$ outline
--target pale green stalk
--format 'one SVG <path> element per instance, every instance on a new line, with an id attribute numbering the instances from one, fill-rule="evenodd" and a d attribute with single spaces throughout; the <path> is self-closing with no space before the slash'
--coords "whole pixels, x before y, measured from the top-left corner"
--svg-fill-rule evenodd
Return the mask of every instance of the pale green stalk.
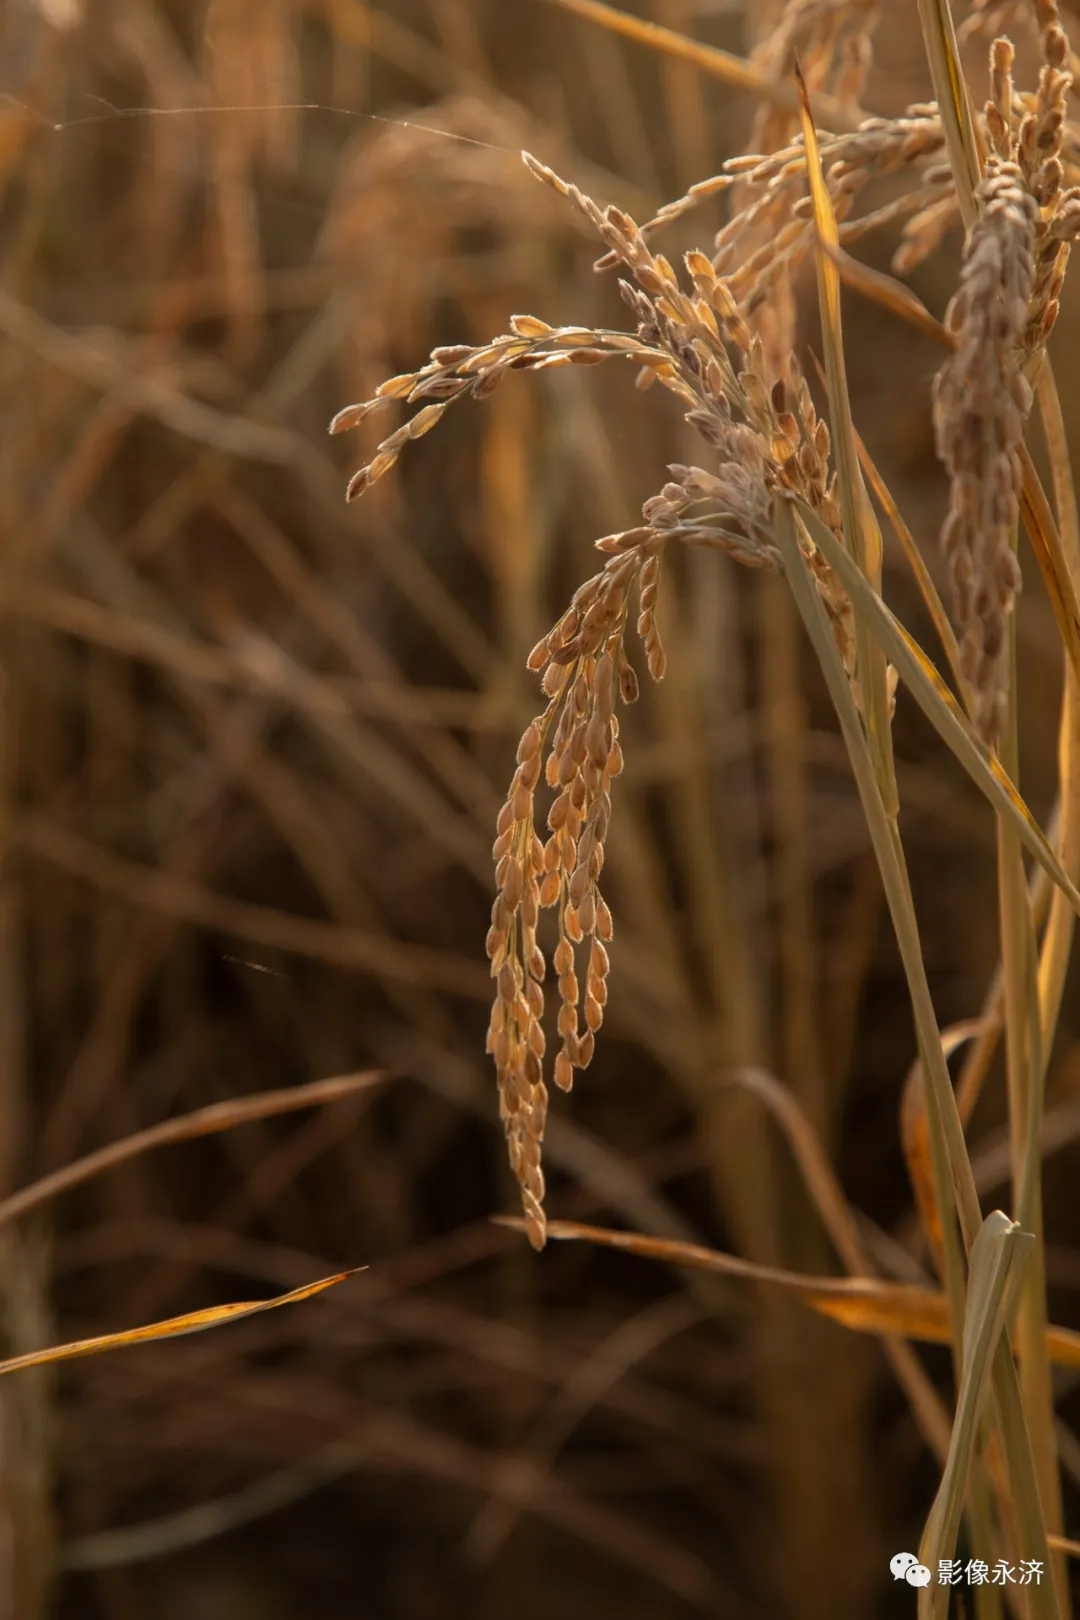
<path id="1" fill-rule="evenodd" d="M 911 996 L 920 1054 L 928 1081 L 926 1091 L 935 1186 L 942 1220 L 947 1292 L 956 1345 L 961 1343 L 964 1306 L 963 1262 L 950 1210 L 958 1209 L 967 1242 L 973 1242 L 982 1218 L 933 1008 L 914 919 L 902 847 L 894 820 L 887 815 L 860 717 L 822 605 L 809 574 L 796 535 L 794 516 L 788 501 L 777 500 L 776 537 L 794 597 L 820 661 L 840 721 L 889 904 Z M 945 1124 L 951 1107 L 954 1124 Z"/>
<path id="2" fill-rule="evenodd" d="M 974 189 L 981 176 L 978 138 L 971 112 L 966 86 L 960 66 L 954 25 L 948 0 L 918 0 L 921 26 L 948 154 L 956 185 L 957 196 L 964 227 L 969 227 L 975 216 Z"/>
<path id="3" fill-rule="evenodd" d="M 843 537 L 862 573 L 877 592 L 881 587 L 882 542 L 876 519 L 863 482 L 850 403 L 843 340 L 840 277 L 832 254 L 840 249 L 837 223 L 822 169 L 815 127 L 801 71 L 795 66 L 802 100 L 802 121 L 809 184 L 817 237 L 816 267 L 827 385 L 832 421 L 832 441 L 836 462 Z M 856 663 L 870 754 L 888 816 L 896 816 L 898 809 L 884 654 L 860 615 L 856 618 Z"/>
<path id="4" fill-rule="evenodd" d="M 1006 1067 L 1013 1169 L 1013 1193 L 1016 1216 L 1033 1238 L 1033 1251 L 1020 1288 L 1016 1330 L 1021 1394 L 1044 1521 L 1049 1532 L 1062 1534 L 1063 1512 L 1054 1430 L 1052 1386 L 1046 1344 L 1046 1293 L 1041 1194 L 1041 1127 L 1046 1072 L 1036 976 L 1034 927 L 1020 846 L 1013 827 L 999 816 L 997 826 L 999 909 L 1003 979 Z M 1004 761 L 1015 781 L 1018 759 L 1015 672 L 1015 625 L 1010 621 L 1009 728 L 1003 745 Z M 1053 1559 L 1053 1581 L 1065 1605 L 1068 1581 L 1063 1557 Z M 1021 1545 L 1022 1556 L 1033 1556 Z"/>
<path id="5" fill-rule="evenodd" d="M 795 599 L 819 658 L 841 724 L 878 862 L 908 985 L 920 1054 L 927 1080 L 926 1103 L 935 1193 L 941 1218 L 946 1293 L 952 1327 L 954 1358 L 964 1344 L 964 1263 L 952 1213 L 958 1216 L 965 1246 L 970 1250 L 982 1221 L 968 1154 L 927 980 L 902 845 L 895 819 L 887 815 L 860 717 L 821 602 L 802 555 L 789 502 L 777 500 L 775 535 Z M 1014 1492 L 1023 1556 L 1048 1562 L 1046 1534 L 1032 1456 L 1010 1352 L 1003 1343 L 993 1361 L 994 1394 L 1009 1478 Z M 1054 1583 L 1028 1589 L 1032 1620 L 1050 1620 L 1060 1614 Z M 853 580 L 857 574 L 862 590 L 876 596 L 854 562 L 830 534 L 830 549 L 843 556 Z M 984 1493 L 977 1487 L 974 1507 L 979 1537 L 989 1532 Z"/>
<path id="6" fill-rule="evenodd" d="M 1039 1132 L 1046 1070 L 1042 1056 L 1044 1041 L 1034 977 L 1034 935 L 1021 854 L 1014 829 L 998 816 L 999 909 L 1001 934 L 1007 1067 L 1016 1212 L 1036 1237 L 1036 1250 L 1022 1289 L 1018 1325 L 1022 1394 L 1041 1501 L 1038 1520 L 1060 1535 L 1062 1527 L 1061 1488 L 1056 1456 L 1051 1379 L 1045 1341 L 1045 1267 L 1041 1212 Z M 963 222 L 969 228 L 976 215 L 975 190 L 982 172 L 979 142 L 961 70 L 949 0 L 919 0 L 921 24 Z M 1011 679 L 1005 765 L 1016 781 L 1016 718 L 1015 679 Z M 1064 1614 L 1070 1611 L 1065 1560 L 1056 1558 L 1052 1567 Z M 1019 1486 L 1014 1477 L 1017 1506 L 1021 1507 Z"/>
<path id="7" fill-rule="evenodd" d="M 941 1560 L 953 1557 L 967 1484 L 976 1464 L 981 1410 L 994 1356 L 1006 1325 L 1016 1287 L 1035 1239 L 997 1210 L 985 1220 L 971 1249 L 967 1305 L 967 1320 L 955 1416 L 949 1450 L 935 1502 L 928 1517 L 919 1552 L 920 1561 L 934 1571 Z M 919 1609 L 921 1620 L 944 1615 L 948 1607 L 949 1588 L 940 1584 L 920 1590 Z"/>
<path id="8" fill-rule="evenodd" d="M 1073 912 L 1056 889 L 1052 897 L 1036 984 L 1030 990 L 1031 1021 L 1037 1030 L 1037 1051 L 1033 1055 L 1025 1137 L 1016 1175 L 1015 1201 L 1018 1217 L 1038 1238 L 1034 1264 L 1025 1280 L 1017 1325 L 1021 1383 L 1026 1410 L 1039 1412 L 1043 1455 L 1038 1471 L 1047 1525 L 1052 1534 L 1063 1534 L 1064 1518 L 1054 1422 L 1052 1375 L 1046 1345 L 1047 1310 L 1041 1181 L 1042 1159 L 1040 1136 L 1048 1066 L 1059 1014 L 1075 925 Z M 1080 521 L 1059 397 L 1049 362 L 1044 360 L 1037 382 L 1037 394 L 1051 466 L 1063 566 L 1069 569 L 1074 582 L 1080 577 Z M 1067 873 L 1080 871 L 1080 751 L 1077 746 L 1080 708 L 1077 680 L 1069 660 L 1065 658 L 1063 703 L 1059 731 L 1060 858 Z M 1068 1567 L 1064 1554 L 1054 1554 L 1054 1579 L 1062 1595 L 1063 1612 L 1069 1613 Z M 1032 940 L 1029 970 L 1034 973 Z"/>

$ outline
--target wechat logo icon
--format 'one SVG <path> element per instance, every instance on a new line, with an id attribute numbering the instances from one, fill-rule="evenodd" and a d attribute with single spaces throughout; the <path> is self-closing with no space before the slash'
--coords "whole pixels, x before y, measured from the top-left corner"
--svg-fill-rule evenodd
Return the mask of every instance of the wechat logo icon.
<path id="1" fill-rule="evenodd" d="M 910 1586 L 921 1587 L 929 1585 L 931 1580 L 931 1573 L 928 1567 L 921 1564 L 915 1556 L 908 1552 L 900 1552 L 891 1558 L 890 1567 L 894 1580 L 905 1580 Z"/>

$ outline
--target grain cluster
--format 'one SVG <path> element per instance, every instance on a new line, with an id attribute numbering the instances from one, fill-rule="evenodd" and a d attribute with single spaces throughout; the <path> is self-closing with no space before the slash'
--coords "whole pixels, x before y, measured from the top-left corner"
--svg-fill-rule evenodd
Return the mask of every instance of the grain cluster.
<path id="1" fill-rule="evenodd" d="M 975 195 L 976 213 L 965 238 L 959 284 L 945 317 L 957 345 L 935 380 L 933 407 L 938 453 L 950 476 L 949 508 L 941 536 L 948 567 L 954 612 L 961 632 L 961 662 L 974 694 L 976 724 L 989 744 L 1001 740 L 1008 699 L 1008 621 L 1022 580 L 1015 547 L 1023 477 L 1020 452 L 1038 357 L 1056 321 L 1071 241 L 1080 225 L 1080 189 L 1065 186 L 1062 153 L 1066 97 L 1073 81 L 1065 66 L 1069 49 L 1054 4 L 1039 0 L 1043 62 L 1035 95 L 1022 101 L 1012 84 L 1013 46 L 1007 38 L 994 39 L 990 53 L 990 95 L 983 114 L 990 150 Z"/>
<path id="2" fill-rule="evenodd" d="M 674 396 L 703 447 L 701 464 L 672 464 L 666 484 L 643 506 L 641 524 L 595 542 L 608 561 L 576 591 L 567 610 L 529 656 L 547 703 L 522 736 L 493 851 L 497 888 L 486 945 L 495 991 L 487 1042 L 497 1073 L 501 1116 L 532 1242 L 546 1239 L 541 1151 L 547 1112 L 545 999 L 549 965 L 538 937 L 541 910 L 557 915 L 551 970 L 558 994 L 553 1078 L 563 1090 L 591 1060 L 606 1001 L 612 917 L 600 888 L 612 810 L 612 786 L 623 765 L 616 708 L 639 695 L 626 635 L 633 618 L 653 680 L 665 673 L 656 606 L 663 556 L 671 543 L 716 549 L 748 567 L 780 571 L 773 527 L 776 501 L 794 497 L 847 547 L 830 436 L 795 353 L 790 309 L 780 297 L 816 245 L 803 139 L 789 115 L 772 109 L 754 125 L 762 149 L 735 158 L 639 226 L 622 208 L 601 205 L 526 152 L 523 160 L 536 178 L 573 207 L 604 244 L 597 270 L 616 269 L 633 330 L 552 326 L 532 315 L 512 316 L 508 332 L 484 345 L 438 347 L 424 367 L 383 382 L 372 399 L 339 412 L 331 431 L 343 431 L 395 402 L 420 408 L 380 442 L 348 487 L 352 499 L 389 471 L 408 442 L 430 431 L 455 401 L 488 396 L 511 372 L 630 359 L 641 387 L 658 385 Z M 1020 449 L 1032 397 L 1031 375 L 1056 317 L 1070 242 L 1080 225 L 1080 191 L 1068 184 L 1072 164 L 1064 105 L 1072 83 L 1066 41 L 1052 0 L 1037 0 L 1043 64 L 1035 94 L 1021 97 L 1012 84 L 1012 48 L 1000 38 L 991 47 L 991 94 L 979 122 L 988 154 L 947 323 L 956 346 L 934 382 L 933 409 L 937 446 L 951 483 L 942 539 L 974 722 L 990 745 L 1001 739 L 1008 701 L 1008 623 L 1020 582 L 1016 535 L 1022 480 Z M 866 117 L 858 110 L 876 8 L 799 0 L 763 49 L 769 62 L 801 55 L 806 79 L 852 107 L 852 128 L 819 135 L 822 171 L 844 243 L 890 222 L 902 229 L 893 269 L 908 271 L 931 253 L 960 214 L 937 106 L 917 103 L 898 117 Z M 800 544 L 860 709 L 854 611 L 846 592 L 803 523 Z M 650 242 L 663 227 L 722 193 L 733 205 L 710 250 L 685 253 L 682 276 Z M 855 217 L 855 204 L 872 182 L 900 174 L 911 181 L 899 195 Z M 896 673 L 887 671 L 890 714 Z"/>

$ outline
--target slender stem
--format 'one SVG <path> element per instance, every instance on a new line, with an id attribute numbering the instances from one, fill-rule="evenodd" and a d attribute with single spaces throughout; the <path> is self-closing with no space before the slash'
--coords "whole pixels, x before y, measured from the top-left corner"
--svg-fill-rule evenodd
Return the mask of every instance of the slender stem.
<path id="1" fill-rule="evenodd" d="M 955 182 L 962 221 L 967 229 L 975 215 L 974 189 L 980 178 L 981 170 L 978 135 L 971 112 L 966 85 L 960 70 L 955 31 L 948 0 L 919 0 L 920 20 L 947 150 Z"/>
<path id="2" fill-rule="evenodd" d="M 1038 1238 L 1034 1265 L 1025 1281 L 1018 1322 L 1022 1390 L 1027 1408 L 1036 1408 L 1049 1432 L 1042 1437 L 1047 1452 L 1038 1473 L 1048 1531 L 1061 1535 L 1064 1519 L 1054 1433 L 1053 1395 L 1045 1332 L 1047 1317 L 1041 1183 L 1042 1156 L 1039 1138 L 1048 1065 L 1056 1030 L 1076 919 L 1069 905 L 1062 909 L 1056 892 L 1052 898 L 1032 1001 L 1037 1010 L 1038 1050 L 1029 1107 L 1028 1131 L 1017 1191 L 1018 1216 Z M 1060 401 L 1050 363 L 1044 360 L 1037 382 L 1037 393 L 1051 467 L 1062 560 L 1076 583 L 1080 578 L 1080 519 Z M 1067 873 L 1080 871 L 1080 690 L 1070 661 L 1065 658 L 1063 702 L 1059 727 L 1059 789 L 1060 803 L 1059 858 Z M 1064 1616 L 1070 1613 L 1068 1570 L 1064 1554 L 1056 1553 L 1052 1564 Z"/>
<path id="3" fill-rule="evenodd" d="M 1050 462 L 1063 564 L 1080 586 L 1080 518 L 1060 400 L 1050 363 L 1044 360 L 1037 381 L 1037 394 Z M 1070 876 L 1080 871 L 1080 692 L 1073 672 L 1066 661 L 1063 704 L 1059 730 L 1060 825 L 1058 851 L 1062 866 Z M 1073 909 L 1056 890 L 1052 893 L 1039 968 L 1039 988 L 1042 1031 L 1042 1053 L 1048 1059 L 1057 1025 L 1075 926 Z"/>
<path id="4" fill-rule="evenodd" d="M 1053 1533 L 1062 1534 L 1063 1512 L 1054 1433 L 1054 1414 L 1049 1362 L 1046 1350 L 1046 1290 L 1041 1199 L 1041 1158 L 1040 1129 L 1043 1110 L 1045 1068 L 1035 969 L 1034 930 L 1020 847 L 1014 829 L 999 816 L 997 833 L 1000 924 L 1004 993 L 1005 1037 L 1015 1216 L 1037 1239 L 1021 1284 L 1017 1317 L 1017 1333 L 1021 1402 L 1031 1446 L 1033 1470 L 1046 1528 Z M 1015 782 L 1018 762 L 1015 682 L 1010 680 L 1010 717 L 1003 762 Z M 1058 1554 L 1053 1561 L 1054 1583 L 1063 1606 L 1067 1601 L 1064 1561 Z M 1014 1479 L 1014 1490 L 1019 1512 L 1023 1493 Z"/>
<path id="5" fill-rule="evenodd" d="M 926 1105 L 935 1193 L 941 1215 L 946 1294 L 951 1325 L 954 1366 L 962 1355 L 965 1302 L 964 1264 L 956 1227 L 956 1217 L 969 1251 L 981 1224 L 981 1212 L 925 970 L 903 848 L 895 818 L 887 815 L 859 714 L 796 535 L 794 516 L 786 502 L 778 502 L 775 532 L 793 594 L 817 652 L 840 721 L 880 871 L 906 977 L 926 1080 Z M 1035 1465 L 1010 1350 L 1003 1341 L 993 1365 L 994 1396 L 1008 1476 L 1015 1502 L 1022 1556 L 1048 1562 L 1046 1530 Z M 1045 1620 L 1060 1613 L 1054 1582 L 1030 1589 L 1031 1614 Z M 976 1533 L 985 1534 L 985 1493 L 980 1485 L 975 1499 L 982 1518 Z M 971 1477 L 976 1480 L 986 1463 L 976 1460 Z"/>

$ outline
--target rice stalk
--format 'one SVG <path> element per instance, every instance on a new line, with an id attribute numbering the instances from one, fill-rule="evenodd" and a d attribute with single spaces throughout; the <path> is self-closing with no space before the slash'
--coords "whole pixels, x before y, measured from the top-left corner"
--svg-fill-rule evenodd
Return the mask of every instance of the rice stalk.
<path id="1" fill-rule="evenodd" d="M 1037 360 L 1056 320 L 1074 209 L 1062 182 L 1066 43 L 1049 2 L 1040 15 L 1045 64 L 1031 109 L 1016 118 L 1009 43 L 995 42 L 983 125 L 972 117 L 947 4 L 924 0 L 921 19 L 939 106 L 915 111 L 916 120 L 818 140 L 803 85 L 802 150 L 735 162 L 639 227 L 622 210 L 603 208 L 527 156 L 532 171 L 585 215 L 607 246 L 599 270 L 621 263 L 634 278 L 620 287 L 637 321 L 637 341 L 596 329 L 553 328 L 531 317 L 515 317 L 512 332 L 485 349 L 436 351 L 428 367 L 386 383 L 372 401 L 339 414 L 334 429 L 353 426 L 388 395 L 422 403 L 418 414 L 383 442 L 349 487 L 355 495 L 390 468 L 407 441 L 429 431 L 453 400 L 495 388 L 506 370 L 597 363 L 620 353 L 674 395 L 719 460 L 719 471 L 673 466 L 673 481 L 643 509 L 644 525 L 598 542 L 614 559 L 578 592 L 567 614 L 530 656 L 550 703 L 524 734 L 494 851 L 499 889 L 487 945 L 498 990 L 488 1044 L 497 1059 L 502 1113 L 532 1243 L 546 1238 L 540 1150 L 547 1110 L 542 1019 L 546 965 L 535 938 L 541 905 L 560 907 L 558 1085 L 590 1061 L 605 999 L 611 912 L 597 890 L 610 811 L 615 676 L 622 660 L 629 589 L 641 590 L 639 625 L 654 680 L 665 670 L 650 620 L 661 553 L 671 539 L 727 550 L 735 560 L 784 573 L 812 637 L 845 735 L 906 968 L 925 1075 L 935 1222 L 942 1244 L 966 1437 L 947 1469 L 942 1521 L 932 1520 L 927 1545 L 951 1557 L 953 1515 L 970 1488 L 977 1540 L 994 1533 L 975 1445 L 979 1398 L 968 1360 L 976 1345 L 994 1385 L 997 1419 L 1022 1538 L 1045 1552 L 1040 1493 L 1053 1537 L 1060 1538 L 1061 1512 L 1050 1432 L 1036 1142 L 1046 1066 L 1038 1007 L 1033 923 L 1020 855 L 1021 839 L 1057 885 L 1052 939 L 1042 977 L 1059 986 L 1077 888 L 1018 795 L 1013 620 L 1020 575 L 1014 547 L 1022 504 L 1071 654 L 1075 584 L 1023 444 Z M 938 452 L 952 482 L 943 540 L 960 638 L 942 637 L 975 727 L 969 727 L 931 663 L 881 602 L 881 543 L 863 485 L 847 390 L 839 302 L 840 220 L 872 169 L 919 161 L 944 145 L 966 234 L 960 282 L 945 319 L 951 353 L 935 383 L 933 409 Z M 1004 1024 L 1020 1225 L 1035 1257 L 1024 1279 L 1020 1323 L 1023 1406 L 1007 1351 L 993 1345 L 998 1329 L 964 1333 L 964 1249 L 976 1244 L 982 1218 L 925 972 L 896 816 L 885 655 L 998 810 Z M 824 433 L 769 299 L 815 238 L 832 434 Z M 692 295 L 648 239 L 700 202 L 730 190 L 735 211 L 710 254 L 686 255 Z M 900 268 L 929 252 L 952 211 L 947 173 L 932 172 L 935 188 L 915 202 Z M 938 624 L 941 604 L 894 501 L 876 479 Z M 534 794 L 545 750 L 553 801 L 546 846 L 534 831 Z M 591 936 L 585 1036 L 579 1035 L 574 944 Z M 791 53 L 807 7 L 791 5 L 768 46 L 777 60 Z M 791 132 L 779 103 L 759 126 L 761 145 L 779 145 Z M 795 189 L 808 175 L 813 236 Z M 1037 1597 L 1037 1613 L 1056 1612 L 1050 1591 Z M 1058 508 L 1069 493 L 1057 468 Z M 762 309 L 774 324 L 755 331 Z M 882 224 L 905 211 L 881 209 Z"/>
<path id="2" fill-rule="evenodd" d="M 507 8 L 492 0 L 410 4 L 27 0 L 3 11 L 0 517 L 6 736 L 1 932 L 4 1354 L 124 1339 L 117 1325 L 161 1318 L 170 1333 L 229 1319 L 197 1312 L 218 1298 L 275 1299 L 370 1259 L 365 1277 L 293 1312 L 262 1311 L 229 1327 L 4 1379 L 0 1515 L 19 1620 L 46 1620 L 50 1584 L 79 1612 L 154 1612 L 210 1562 L 270 1587 L 227 1606 L 260 1613 L 304 1538 L 292 1500 L 322 1484 L 351 1517 L 343 1568 L 384 1521 L 420 1535 L 429 1492 L 472 1524 L 466 1573 L 441 1533 L 419 1563 L 381 1536 L 370 1600 L 390 1612 L 436 1612 L 461 1579 L 477 1612 L 611 1602 L 605 1572 L 622 1566 L 625 1620 L 670 1599 L 703 1612 L 869 1615 L 949 1453 L 947 1349 L 961 1372 L 952 1456 L 925 1546 L 945 1556 L 963 1502 L 970 1554 L 1014 1561 L 1075 1550 L 1054 1528 L 1059 1468 L 1072 1510 L 1074 1332 L 1047 1322 L 1045 1288 L 1074 1280 L 1066 1165 L 1042 1166 L 1076 1137 L 1070 954 L 1078 886 L 1075 674 L 1080 670 L 1080 549 L 1066 429 L 1080 158 L 1071 13 L 1029 0 L 924 8 L 848 0 L 759 0 L 745 15 L 668 0 Z M 391 1067 L 403 1082 L 295 1124 L 269 1119 L 310 1077 Z M 570 1231 L 548 1212 L 640 1228 L 540 1256 L 484 1221 L 502 1171 L 536 1245 Z M 986 1313 L 980 1200 L 1012 1182 L 998 1250 L 1029 1248 L 1015 1316 L 1006 1286 Z M 316 1516 L 303 1604 L 335 1616 L 336 1511 Z M 958 1601 L 981 1620 L 1054 1610 L 1044 1590 L 979 1586 Z M 349 398 L 361 503 L 342 507 L 343 445 L 318 429 Z"/>

